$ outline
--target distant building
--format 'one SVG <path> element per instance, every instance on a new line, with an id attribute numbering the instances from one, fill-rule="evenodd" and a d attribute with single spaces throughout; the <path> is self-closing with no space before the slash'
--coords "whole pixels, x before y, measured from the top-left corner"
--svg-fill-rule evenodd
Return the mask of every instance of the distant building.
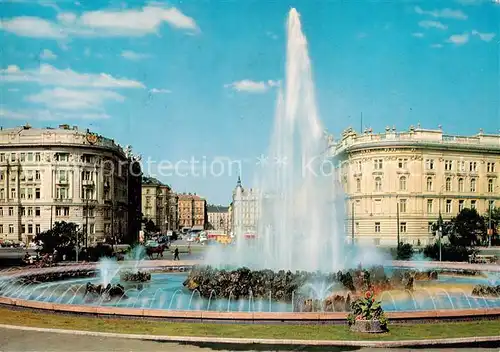
<path id="1" fill-rule="evenodd" d="M 128 184 L 132 178 L 130 164 L 132 160 L 124 149 L 112 140 L 86 130 L 79 130 L 76 126 L 62 125 L 57 128 L 36 128 L 27 125 L 19 127 L 0 130 L 0 239 L 29 242 L 39 233 L 50 229 L 54 223 L 59 221 L 72 222 L 80 225 L 85 235 L 87 245 L 104 240 L 122 242 L 133 229 L 130 215 L 137 208 L 136 200 L 130 198 L 129 192 L 134 185 Z"/>
<path id="2" fill-rule="evenodd" d="M 208 223 L 207 214 L 206 200 L 200 197 L 195 194 L 178 194 L 178 225 L 180 230 L 184 229 L 201 230 L 206 229 L 207 223 Z"/>
<path id="3" fill-rule="evenodd" d="M 346 204 L 347 212 L 346 231 L 350 240 L 353 236 L 355 241 L 386 245 L 396 245 L 398 234 L 402 242 L 425 245 L 435 240 L 430 229 L 441 213 L 444 220 L 449 220 L 464 208 L 476 208 L 480 214 L 486 213 L 490 206 L 500 206 L 500 190 L 498 186 L 500 177 L 500 135 L 489 135 L 482 132 L 473 136 L 457 136 L 444 134 L 441 129 L 433 130 L 423 129 L 419 126 L 400 133 L 393 128 L 386 128 L 385 133 L 375 134 L 369 129 L 358 135 L 352 128 L 344 131 L 341 140 L 331 145 L 331 154 L 341 162 L 340 179 L 347 195 Z"/>
<path id="4" fill-rule="evenodd" d="M 207 228 L 213 230 L 224 231 L 227 235 L 230 230 L 230 226 L 229 207 L 225 206 L 217 205 L 208 205 L 207 208 L 208 224 Z"/>
<path id="5" fill-rule="evenodd" d="M 124 242 L 130 244 L 134 244 L 138 239 L 139 233 L 141 229 L 142 213 L 142 171 L 140 161 L 140 157 L 134 156 L 129 153 L 128 157 L 130 164 L 131 173 L 128 182 L 128 207 L 129 227 Z"/>
<path id="6" fill-rule="evenodd" d="M 248 233 L 257 233 L 257 228 L 258 220 L 260 216 L 260 209 L 259 194 L 257 190 L 251 188 L 249 189 L 244 189 L 241 183 L 240 177 L 238 177 L 237 184 L 233 192 L 232 203 L 231 210 L 232 208 L 232 232 L 237 235 L 239 232 Z"/>
<path id="7" fill-rule="evenodd" d="M 165 233 L 170 230 L 177 230 L 176 211 L 176 195 L 171 192 L 171 188 L 155 178 L 146 176 L 142 178 L 142 213 L 145 219 L 153 221 L 161 233 Z"/>

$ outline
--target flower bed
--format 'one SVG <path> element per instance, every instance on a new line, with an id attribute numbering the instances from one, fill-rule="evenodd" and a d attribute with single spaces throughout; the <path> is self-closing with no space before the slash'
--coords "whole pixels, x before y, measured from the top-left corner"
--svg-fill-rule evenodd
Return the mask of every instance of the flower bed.
<path id="1" fill-rule="evenodd" d="M 387 325 L 388 321 L 382 308 L 380 301 L 376 301 L 372 291 L 366 291 L 363 297 L 356 299 L 351 305 L 351 311 L 348 316 L 348 322 L 352 331 L 368 333 L 380 333 L 388 331 Z"/>

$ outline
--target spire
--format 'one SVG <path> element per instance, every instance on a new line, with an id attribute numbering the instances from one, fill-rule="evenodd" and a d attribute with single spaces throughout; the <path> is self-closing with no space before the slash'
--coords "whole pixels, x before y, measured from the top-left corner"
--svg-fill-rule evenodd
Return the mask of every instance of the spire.
<path id="1" fill-rule="evenodd" d="M 241 180 L 240 176 L 238 176 L 237 185 L 237 187 L 241 187 Z"/>

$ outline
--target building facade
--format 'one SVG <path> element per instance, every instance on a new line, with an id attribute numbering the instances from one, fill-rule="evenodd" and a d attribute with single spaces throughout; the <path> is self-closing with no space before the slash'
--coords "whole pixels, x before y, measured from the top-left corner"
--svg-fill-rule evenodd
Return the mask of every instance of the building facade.
<path id="1" fill-rule="evenodd" d="M 206 200 L 200 197 L 195 194 L 178 194 L 178 223 L 179 229 L 183 229 L 186 230 L 190 229 L 195 230 L 202 230 L 207 228 L 208 219 L 207 218 L 207 211 Z"/>
<path id="2" fill-rule="evenodd" d="M 36 129 L 27 125 L 17 128 L 1 129 L 0 134 L 0 238 L 6 240 L 30 242 L 37 233 L 50 229 L 55 222 L 60 221 L 72 222 L 80 225 L 88 244 L 107 239 L 120 242 L 130 230 L 128 219 L 130 203 L 128 199 L 130 170 L 130 160 L 123 148 L 110 139 L 63 124 L 58 128 Z"/>
<path id="3" fill-rule="evenodd" d="M 490 135 L 482 133 L 469 137 L 446 135 L 441 129 L 433 130 L 410 127 L 409 131 L 398 132 L 393 128 L 386 128 L 385 133 L 375 134 L 370 130 L 365 130 L 363 134 L 358 134 L 352 129 L 345 130 L 341 140 L 331 145 L 332 156 L 340 161 L 339 176 L 346 195 L 346 232 L 349 240 L 372 243 L 379 245 L 396 245 L 398 236 L 400 241 L 420 245 L 425 245 L 435 240 L 430 229 L 441 213 L 444 220 L 452 219 L 462 208 L 476 208 L 480 214 L 486 213 L 490 206 L 500 206 L 500 191 L 498 187 L 500 174 L 500 135 Z"/>
<path id="4" fill-rule="evenodd" d="M 259 192 L 256 190 L 251 188 L 247 189 L 243 188 L 240 177 L 238 177 L 237 184 L 233 192 L 232 199 L 231 214 L 232 212 L 232 230 L 233 234 L 242 234 L 249 233 L 254 234 L 257 232 L 258 220 L 260 216 L 260 203 Z"/>
<path id="5" fill-rule="evenodd" d="M 229 207 L 225 206 L 217 205 L 208 205 L 207 208 L 208 225 L 208 229 L 222 231 L 227 234 L 229 233 L 230 229 L 230 224 Z"/>
<path id="6" fill-rule="evenodd" d="M 152 220 L 159 229 L 161 233 L 165 233 L 170 230 L 177 231 L 177 214 L 176 209 L 177 201 L 177 197 L 171 190 L 170 186 L 164 184 L 155 178 L 149 177 L 143 177 L 142 184 L 142 212 L 145 219 Z"/>

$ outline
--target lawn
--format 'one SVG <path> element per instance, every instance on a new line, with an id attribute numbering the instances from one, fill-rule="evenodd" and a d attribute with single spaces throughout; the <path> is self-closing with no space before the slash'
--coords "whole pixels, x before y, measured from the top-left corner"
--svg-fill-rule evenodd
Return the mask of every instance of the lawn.
<path id="1" fill-rule="evenodd" d="M 221 324 L 185 323 L 93 317 L 86 316 L 82 317 L 21 310 L 13 310 L 6 308 L 0 308 L 0 323 L 5 324 L 38 327 L 121 333 L 180 336 L 244 338 L 292 339 L 315 340 L 395 340 L 449 338 L 481 336 L 496 336 L 500 330 L 500 320 L 488 321 L 460 322 L 431 324 L 389 325 L 390 332 L 382 335 L 357 334 L 351 333 L 346 325 L 271 325 L 249 324 Z"/>

